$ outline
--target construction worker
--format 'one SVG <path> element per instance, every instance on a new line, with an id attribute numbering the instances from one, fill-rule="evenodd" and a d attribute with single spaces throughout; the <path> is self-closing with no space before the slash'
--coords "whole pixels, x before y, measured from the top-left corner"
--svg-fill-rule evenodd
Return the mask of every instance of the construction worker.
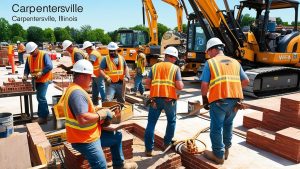
<path id="1" fill-rule="evenodd" d="M 93 64 L 94 70 L 94 75 L 97 77 L 93 77 L 92 86 L 92 100 L 94 105 L 99 105 L 98 99 L 99 93 L 100 92 L 102 102 L 106 101 L 105 86 L 104 79 L 101 75 L 100 77 L 100 64 L 102 60 L 102 56 L 101 55 L 97 50 L 93 49 L 93 44 L 89 41 L 85 41 L 83 44 L 83 50 L 85 50 L 88 54 L 89 55 L 88 60 Z"/>
<path id="2" fill-rule="evenodd" d="M 216 38 L 211 38 L 207 43 L 206 52 L 211 58 L 205 64 L 201 78 L 201 89 L 203 104 L 208 111 L 209 108 L 211 122 L 210 123 L 210 135 L 212 146 L 212 151 L 206 150 L 204 153 L 206 158 L 211 160 L 219 164 L 223 164 L 225 159 L 227 159 L 229 154 L 229 149 L 231 146 L 232 132 L 232 128 L 233 120 L 236 114 L 235 107 L 240 99 L 243 99 L 243 93 L 242 88 L 248 85 L 249 81 L 247 76 L 238 61 L 232 58 L 225 56 L 223 52 L 225 46 L 220 39 Z"/>
<path id="3" fill-rule="evenodd" d="M 153 65 L 149 73 L 147 81 L 150 86 L 150 96 L 151 102 L 149 110 L 147 127 L 146 127 L 144 139 L 145 141 L 145 150 L 146 156 L 152 156 L 152 152 L 154 145 L 154 134 L 155 126 L 160 115 L 162 110 L 164 110 L 167 118 L 167 123 L 166 132 L 164 138 L 164 147 L 167 148 L 171 143 L 172 139 L 174 135 L 176 123 L 176 103 L 178 98 L 175 90 L 182 90 L 184 86 L 181 76 L 180 70 L 178 66 L 174 64 L 178 59 L 178 52 L 176 48 L 171 46 L 164 51 L 165 57 L 165 61 L 157 63 Z"/>
<path id="4" fill-rule="evenodd" d="M 135 78 L 134 89 L 133 87 L 132 92 L 136 93 L 138 90 L 142 96 L 145 90 L 144 85 L 143 87 L 142 81 L 144 76 L 145 70 L 145 68 L 147 64 L 146 55 L 142 52 L 144 52 L 144 47 L 140 46 L 139 46 L 137 58 L 136 65 L 137 65 Z"/>
<path id="5" fill-rule="evenodd" d="M 114 113 L 108 109 L 101 109 L 96 112 L 92 102 L 86 90 L 89 90 L 89 85 L 92 79 L 93 71 L 93 66 L 88 60 L 81 59 L 74 64 L 73 69 L 74 80 L 72 84 L 71 83 L 62 97 L 65 107 L 64 112 L 66 119 L 66 135 L 67 141 L 71 144 L 74 149 L 78 151 L 88 160 L 89 164 L 92 169 L 106 169 L 107 165 L 104 153 L 103 152 L 102 147 L 110 147 L 112 158 L 113 168 L 137 168 L 137 163 L 125 163 L 122 148 L 122 133 L 118 131 L 114 132 L 110 132 L 102 130 L 102 124 L 109 124 L 109 121 L 113 118 Z"/>
<path id="6" fill-rule="evenodd" d="M 26 52 L 25 47 L 23 43 L 20 43 L 20 41 L 17 41 L 18 56 L 18 59 L 20 64 L 24 64 L 24 60 L 23 56 L 25 52 Z"/>
<path id="7" fill-rule="evenodd" d="M 49 55 L 43 51 L 39 50 L 37 44 L 33 42 L 28 42 L 26 45 L 26 53 L 30 54 L 25 65 L 24 74 L 23 78 L 22 79 L 23 81 L 27 81 L 29 73 L 30 74 L 32 75 L 33 81 L 35 85 L 38 103 L 38 119 L 35 121 L 41 124 L 47 123 L 47 118 L 49 114 L 49 111 L 47 101 L 45 96 L 50 82 L 52 79 L 52 71 L 53 67 L 51 59 Z"/>
<path id="8" fill-rule="evenodd" d="M 123 86 L 123 82 L 125 83 L 129 81 L 130 75 L 129 77 L 129 72 L 125 59 L 120 55 L 119 55 L 117 51 L 119 47 L 116 43 L 112 42 L 110 42 L 107 47 L 109 51 L 109 55 L 102 59 L 100 66 L 100 74 L 105 78 L 106 84 L 106 97 L 107 101 L 112 101 L 115 96 L 117 100 L 117 101 L 123 103 L 125 103 L 124 93 L 125 91 L 125 87 Z"/>
<path id="9" fill-rule="evenodd" d="M 80 49 L 76 48 L 78 47 L 73 46 L 72 42 L 69 40 L 65 40 L 64 42 L 63 40 L 62 46 L 64 51 L 68 51 L 69 52 L 71 56 L 72 66 L 70 66 L 68 67 L 62 64 L 61 64 L 56 67 L 59 67 L 65 70 L 70 73 L 70 71 L 75 63 L 76 62 L 79 60 L 84 59 L 86 59 L 87 58 L 85 53 Z"/>

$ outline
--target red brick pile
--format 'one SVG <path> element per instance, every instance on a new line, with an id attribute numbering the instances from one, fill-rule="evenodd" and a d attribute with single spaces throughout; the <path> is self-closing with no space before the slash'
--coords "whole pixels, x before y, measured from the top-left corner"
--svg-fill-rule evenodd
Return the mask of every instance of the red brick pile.
<path id="1" fill-rule="evenodd" d="M 9 65 L 8 62 L 9 64 L 8 59 L 8 50 L 5 48 L 4 48 L 0 50 L 0 65 L 3 66 L 8 66 Z"/>
<path id="2" fill-rule="evenodd" d="M 66 143 L 64 144 L 65 160 L 65 164 L 67 168 L 78 169 L 89 169 L 90 167 L 87 160 L 77 151 L 74 149 L 72 147 L 70 143 Z M 123 136 L 122 139 L 123 152 L 125 159 L 131 159 L 133 156 L 133 149 L 132 147 L 133 143 L 133 139 L 132 135 L 126 132 L 127 131 L 122 131 Z M 107 162 L 111 162 L 112 161 L 112 157 L 109 148 L 105 148 L 103 149 L 106 159 Z"/>
<path id="3" fill-rule="evenodd" d="M 247 128 L 253 128 L 247 131 L 247 143 L 248 143 L 281 156 L 297 163 L 300 163 L 300 96 L 294 95 L 293 97 L 285 98 L 281 98 L 280 112 L 266 109 L 261 112 L 255 112 L 244 116 L 243 126 Z"/>
<path id="4" fill-rule="evenodd" d="M 32 88 L 32 84 L 29 82 L 24 82 L 20 81 L 22 82 L 10 81 L 12 82 L 3 82 L 3 86 L 0 86 L 0 93 L 6 93 L 15 92 L 26 91 L 30 91 L 34 90 Z"/>

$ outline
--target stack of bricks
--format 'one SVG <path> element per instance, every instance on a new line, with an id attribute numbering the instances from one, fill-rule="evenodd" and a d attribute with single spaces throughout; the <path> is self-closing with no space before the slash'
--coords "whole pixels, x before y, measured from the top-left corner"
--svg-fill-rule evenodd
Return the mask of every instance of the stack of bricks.
<path id="1" fill-rule="evenodd" d="M 295 162 L 298 163 L 300 162 L 300 94 L 296 95 L 293 95 L 288 98 L 281 98 L 280 111 L 268 110 L 267 109 L 260 113 L 256 112 L 248 115 L 245 115 L 243 123 L 244 127 L 253 128 L 247 131 L 247 143 L 251 144 L 258 147 L 271 152 Z"/>
<path id="2" fill-rule="evenodd" d="M 80 169 L 86 169 L 90 168 L 90 167 L 87 160 L 77 151 L 74 149 L 72 147 L 70 143 L 66 143 L 64 144 L 65 160 L 65 164 L 67 168 Z M 133 139 L 132 135 L 126 132 L 127 131 L 122 131 L 123 136 L 122 139 L 122 144 L 123 152 L 125 159 L 131 159 L 133 156 L 133 149 L 132 147 L 133 143 Z M 103 151 L 105 155 L 107 163 L 112 161 L 112 157 L 109 148 L 103 148 Z"/>
<path id="3" fill-rule="evenodd" d="M 17 82 L 13 79 L 9 78 L 8 81 L 9 82 L 3 82 L 3 86 L 0 86 L 0 93 L 5 93 L 16 92 L 27 91 L 31 91 L 33 90 L 32 85 L 30 82 L 21 82 L 23 81 Z"/>
<path id="4" fill-rule="evenodd" d="M 68 87 L 71 82 L 73 81 L 72 78 L 73 78 L 72 75 L 68 75 L 65 73 L 60 73 L 62 72 L 58 73 L 59 72 L 55 73 L 53 77 L 53 81 L 55 84 L 56 85 L 60 87 L 60 88 L 64 88 Z"/>
<path id="5" fill-rule="evenodd" d="M 8 66 L 9 65 L 8 62 L 8 50 L 6 48 L 2 48 L 0 51 L 0 65 L 3 66 Z"/>
<path id="6" fill-rule="evenodd" d="M 160 159 L 159 163 L 155 166 L 154 166 L 150 168 L 161 169 L 177 169 L 181 167 L 182 165 L 181 161 L 181 157 L 180 155 L 175 153 L 170 153 L 172 154 L 165 155 L 163 159 Z"/>
<path id="7" fill-rule="evenodd" d="M 38 123 L 27 123 L 26 125 L 28 138 L 28 142 L 29 146 L 30 154 L 31 161 L 34 167 L 35 166 L 45 164 L 46 164 L 50 162 L 52 158 L 52 148 L 50 143 L 45 134 Z"/>

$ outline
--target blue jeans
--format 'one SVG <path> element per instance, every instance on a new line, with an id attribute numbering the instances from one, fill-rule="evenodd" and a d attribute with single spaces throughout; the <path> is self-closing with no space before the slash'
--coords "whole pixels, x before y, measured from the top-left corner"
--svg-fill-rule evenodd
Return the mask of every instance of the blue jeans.
<path id="1" fill-rule="evenodd" d="M 123 98 L 122 93 L 122 91 L 123 83 L 112 83 L 106 86 L 106 97 L 107 101 L 112 101 L 116 96 L 117 101 L 121 103 L 125 103 L 125 98 Z"/>
<path id="2" fill-rule="evenodd" d="M 103 101 L 101 102 L 106 101 L 105 86 L 105 85 L 103 77 L 94 77 L 92 83 L 92 101 L 94 105 L 99 105 L 98 100 L 99 92 L 100 94 L 102 100 Z"/>
<path id="3" fill-rule="evenodd" d="M 47 82 L 43 83 L 36 83 L 36 90 L 38 105 L 38 113 L 37 111 L 38 117 L 43 118 L 47 118 L 49 114 L 48 103 L 47 105 L 46 94 L 47 90 L 49 83 L 50 82 Z"/>
<path id="4" fill-rule="evenodd" d="M 23 53 L 18 53 L 18 59 L 20 63 L 20 64 L 24 64 L 24 62 Z"/>
<path id="5" fill-rule="evenodd" d="M 141 95 L 142 94 L 143 94 L 145 90 L 145 89 L 142 83 L 143 77 L 144 76 L 140 74 L 136 74 L 135 79 L 135 84 L 133 90 L 135 92 L 139 91 Z"/>
<path id="6" fill-rule="evenodd" d="M 91 143 L 73 143 L 72 146 L 75 150 L 79 151 L 88 161 L 91 168 L 94 169 L 106 169 L 107 165 L 104 153 L 103 152 L 102 147 L 110 147 L 111 155 L 112 153 L 112 158 L 113 166 L 122 166 L 124 161 L 124 157 L 122 149 L 122 133 L 117 131 L 118 132 L 113 132 L 103 131 L 102 129 L 101 138 Z"/>
<path id="7" fill-rule="evenodd" d="M 152 151 L 154 146 L 154 134 L 155 126 L 162 111 L 164 108 L 167 119 L 167 125 L 165 134 L 164 139 L 164 144 L 166 145 L 171 144 L 172 138 L 174 137 L 176 122 L 176 104 L 177 104 L 175 100 L 169 101 L 167 101 L 163 98 L 155 98 L 155 102 L 157 106 L 158 107 L 154 108 L 150 106 L 149 110 L 147 127 L 146 127 L 144 139 L 145 143 L 146 151 Z"/>
<path id="8" fill-rule="evenodd" d="M 236 112 L 234 112 L 234 108 L 238 100 L 239 99 L 222 99 L 224 100 L 219 100 L 214 102 L 210 104 L 210 117 L 211 121 L 210 126 L 210 138 L 211 140 L 213 153 L 219 158 L 223 158 L 224 154 L 225 148 L 230 148 L 232 143 L 231 144 L 232 136 L 233 120 L 236 116 Z"/>

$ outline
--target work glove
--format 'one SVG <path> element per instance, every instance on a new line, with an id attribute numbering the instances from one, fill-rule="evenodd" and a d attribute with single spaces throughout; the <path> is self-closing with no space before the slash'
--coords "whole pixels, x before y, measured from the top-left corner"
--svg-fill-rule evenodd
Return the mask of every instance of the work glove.
<path id="1" fill-rule="evenodd" d="M 108 75 L 107 77 L 106 75 L 105 80 L 108 85 L 112 83 L 112 81 L 110 77 Z"/>
<path id="2" fill-rule="evenodd" d="M 38 79 L 42 76 L 43 73 L 42 72 L 38 72 L 37 74 L 36 72 L 35 78 Z"/>
<path id="3" fill-rule="evenodd" d="M 210 108 L 209 109 L 209 104 L 207 96 L 202 96 L 203 106 L 204 104 L 204 109 L 209 110 Z"/>
<path id="4" fill-rule="evenodd" d="M 113 112 L 109 109 L 102 109 L 100 110 L 99 110 L 96 112 L 99 116 L 99 120 L 111 120 L 113 118 L 114 114 L 114 112 Z"/>
<path id="5" fill-rule="evenodd" d="M 22 77 L 22 81 L 25 82 L 26 82 L 28 78 L 27 75 L 25 75 Z"/>

